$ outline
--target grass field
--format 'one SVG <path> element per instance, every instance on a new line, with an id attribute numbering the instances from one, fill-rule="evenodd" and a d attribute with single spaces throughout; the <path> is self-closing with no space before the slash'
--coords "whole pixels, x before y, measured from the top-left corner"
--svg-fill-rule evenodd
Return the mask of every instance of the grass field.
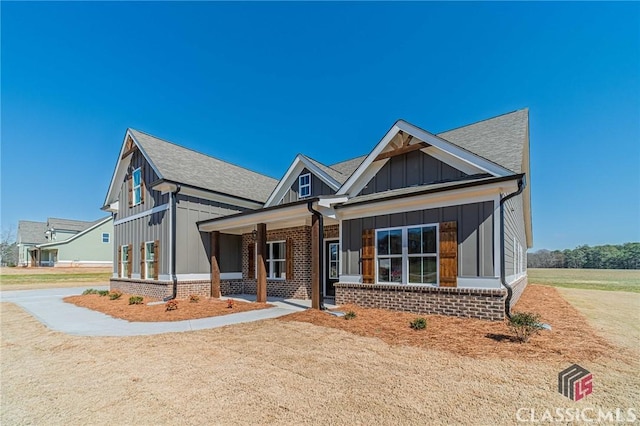
<path id="1" fill-rule="evenodd" d="M 587 269 L 541 269 L 529 268 L 528 273 L 530 283 L 548 285 L 557 287 L 612 291 L 620 291 L 640 293 L 640 270 L 609 270 Z"/>
<path id="2" fill-rule="evenodd" d="M 50 268 L 10 268 L 4 267 L 0 269 L 0 290 L 16 290 L 42 288 L 61 287 L 75 286 L 79 283 L 95 283 L 108 284 L 111 273 L 111 268 L 66 268 L 62 267 Z"/>

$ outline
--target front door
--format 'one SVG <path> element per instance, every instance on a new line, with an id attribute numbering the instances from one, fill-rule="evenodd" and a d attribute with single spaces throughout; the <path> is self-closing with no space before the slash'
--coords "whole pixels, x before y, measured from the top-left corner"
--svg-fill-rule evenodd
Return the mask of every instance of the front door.
<path id="1" fill-rule="evenodd" d="M 324 294 L 328 297 L 335 297 L 335 290 L 334 285 L 339 279 L 339 242 L 336 240 L 325 241 L 325 283 Z"/>

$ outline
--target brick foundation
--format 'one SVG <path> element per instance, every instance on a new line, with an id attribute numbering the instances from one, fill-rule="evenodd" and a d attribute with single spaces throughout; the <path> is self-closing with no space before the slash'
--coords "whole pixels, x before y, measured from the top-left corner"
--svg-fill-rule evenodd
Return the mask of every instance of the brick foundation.
<path id="1" fill-rule="evenodd" d="M 133 279 L 118 278 L 110 280 L 110 291 L 116 290 L 124 293 L 157 299 L 161 299 L 171 296 L 173 292 L 173 283 L 170 281 L 164 281 Z M 177 299 L 186 299 L 191 295 L 197 295 L 203 297 L 210 297 L 210 281 L 199 280 L 195 281 L 179 281 L 177 287 Z"/>
<path id="2" fill-rule="evenodd" d="M 387 309 L 424 314 L 435 314 L 477 318 L 489 320 L 503 320 L 506 294 L 506 289 L 487 289 L 445 288 L 399 285 L 359 284 L 354 283 L 335 283 L 336 293 L 336 305 L 342 305 L 352 303 L 363 307 Z"/>

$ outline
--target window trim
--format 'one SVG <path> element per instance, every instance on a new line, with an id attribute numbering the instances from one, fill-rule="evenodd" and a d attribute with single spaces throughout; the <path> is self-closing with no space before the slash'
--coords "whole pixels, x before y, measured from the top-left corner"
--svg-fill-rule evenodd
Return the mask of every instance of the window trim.
<path id="1" fill-rule="evenodd" d="M 110 233 L 102 233 L 102 243 L 110 243 Z M 106 237 L 106 242 L 105 239 L 105 235 Z"/>
<path id="2" fill-rule="evenodd" d="M 339 268 L 340 266 L 339 261 L 340 249 L 340 245 L 338 240 L 334 241 L 328 241 L 329 252 L 329 256 L 327 256 L 328 269 L 327 278 L 332 280 L 335 279 L 339 279 Z M 331 260 L 331 246 L 335 246 L 333 245 L 337 246 L 337 260 Z M 334 277 L 331 276 L 331 266 L 334 262 L 336 266 L 336 276 Z"/>
<path id="3" fill-rule="evenodd" d="M 305 198 L 307 198 L 311 196 L 312 192 L 311 181 L 312 183 L 311 173 L 307 173 L 305 174 L 301 174 L 298 178 L 298 194 L 300 199 Z M 302 189 L 303 187 L 308 189 L 308 193 L 307 195 L 303 195 L 302 193 Z M 302 179 L 306 177 L 307 179 L 308 177 L 308 183 L 306 184 L 302 184 Z"/>
<path id="4" fill-rule="evenodd" d="M 266 269 L 269 271 L 266 278 L 270 280 L 286 281 L 286 276 L 287 260 L 286 251 L 287 247 L 286 240 L 276 240 L 272 241 L 267 241 L 267 255 L 265 259 L 265 266 L 270 266 Z M 280 243 L 284 244 L 284 258 L 272 259 L 273 249 L 273 245 Z M 284 265 L 283 271 L 285 276 L 284 278 L 272 276 L 272 275 L 275 270 L 272 266 L 274 266 L 271 264 L 276 262 L 282 262 Z M 257 277 L 257 270 L 256 275 Z"/>
<path id="5" fill-rule="evenodd" d="M 134 169 L 132 173 L 132 179 L 131 183 L 132 187 L 132 206 L 138 205 L 142 203 L 142 167 L 137 167 L 139 168 Z M 137 186 L 135 183 L 135 174 L 139 171 L 139 181 Z M 137 189 L 139 196 L 136 202 L 136 193 Z"/>
<path id="6" fill-rule="evenodd" d="M 376 284 L 385 285 L 419 286 L 424 287 L 439 287 L 440 279 L 440 264 L 439 260 L 440 244 L 440 236 L 439 223 L 420 224 L 379 228 L 374 228 L 374 245 L 375 249 L 374 256 L 375 261 L 374 268 L 374 280 Z M 436 250 L 435 254 L 428 253 L 426 254 L 408 254 L 408 228 L 422 228 L 426 227 L 434 227 L 436 236 Z M 409 283 L 409 259 L 413 257 L 432 257 L 436 259 L 436 283 Z M 390 231 L 393 230 L 401 230 L 402 246 L 402 254 L 387 255 L 379 255 L 378 250 L 378 238 L 377 236 L 379 231 Z M 394 282 L 380 281 L 379 276 L 379 264 L 380 256 L 384 258 L 402 258 L 402 278 L 401 282 Z"/>
<path id="7" fill-rule="evenodd" d="M 120 278 L 128 278 L 128 271 L 125 269 L 128 269 L 129 259 L 132 253 L 129 252 L 129 246 L 128 244 L 124 244 L 120 246 L 120 258 L 119 260 L 121 265 L 120 268 L 121 271 Z M 125 259 L 124 253 L 126 250 L 127 258 L 125 262 Z"/>
<path id="8" fill-rule="evenodd" d="M 145 279 L 149 279 L 153 280 L 154 278 L 152 273 L 153 269 L 153 265 L 155 261 L 155 249 L 154 252 L 154 260 L 150 260 L 148 259 L 149 247 L 150 245 L 154 249 L 155 241 L 151 240 L 153 241 L 146 241 L 144 242 L 145 254 L 144 265 L 145 269 L 144 274 Z"/>

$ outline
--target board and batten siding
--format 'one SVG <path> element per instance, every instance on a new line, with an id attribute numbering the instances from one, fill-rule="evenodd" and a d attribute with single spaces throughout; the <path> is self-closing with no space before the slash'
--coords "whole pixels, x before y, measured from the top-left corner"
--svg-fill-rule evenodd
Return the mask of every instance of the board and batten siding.
<path id="1" fill-rule="evenodd" d="M 335 191 L 314 174 L 305 168 L 295 179 L 290 189 L 285 194 L 279 204 L 285 204 L 301 200 L 298 196 L 299 176 L 310 173 L 311 175 L 311 193 L 310 197 L 315 197 L 323 195 L 333 195 Z"/>
<path id="2" fill-rule="evenodd" d="M 524 218 L 523 210 L 522 195 L 519 195 L 508 200 L 504 204 L 504 240 L 505 238 L 504 249 L 505 276 L 509 277 L 516 274 L 514 267 L 514 259 L 516 255 L 514 244 L 514 238 L 519 242 L 522 248 L 522 254 L 523 258 L 522 263 L 523 267 L 523 271 L 526 271 L 526 253 L 527 247 L 526 242 Z"/>
<path id="3" fill-rule="evenodd" d="M 150 189 L 150 184 L 156 181 L 158 176 L 138 149 L 131 154 L 131 160 L 124 179 L 120 184 L 119 201 L 119 205 L 117 214 L 115 218 L 117 220 L 146 211 L 169 202 L 169 194 L 162 194 L 161 192 Z M 131 207 L 129 205 L 129 191 L 130 179 L 134 170 L 141 167 L 144 194 L 143 198 L 144 202 Z"/>
<path id="4" fill-rule="evenodd" d="M 342 222 L 342 275 L 358 275 L 362 274 L 360 265 L 362 242 L 362 231 L 366 229 L 376 229 L 448 222 L 453 221 L 457 222 L 458 242 L 458 277 L 492 277 L 496 276 L 494 269 L 494 201 L 483 202 L 415 211 L 370 217 L 346 220 Z"/>
<path id="5" fill-rule="evenodd" d="M 176 262 L 176 274 L 197 274 L 210 273 L 210 233 L 199 231 L 196 222 L 204 220 L 220 217 L 248 210 L 240 207 L 209 200 L 179 194 L 177 199 L 176 212 L 177 233 L 176 244 L 177 255 Z M 235 272 L 241 271 L 241 237 L 234 238 L 230 235 L 222 235 L 221 240 L 221 272 Z M 229 267 L 236 270 L 230 271 Z"/>
<path id="6" fill-rule="evenodd" d="M 466 176 L 466 174 L 431 156 L 420 151 L 414 151 L 409 153 L 392 157 L 387 162 L 360 192 L 359 195 L 363 195 L 381 192 L 389 190 L 450 180 Z"/>
<path id="7" fill-rule="evenodd" d="M 118 224 L 114 226 L 114 273 L 118 272 L 118 246 L 132 244 L 131 257 L 132 255 L 132 274 L 140 274 L 141 270 L 141 243 L 158 240 L 160 256 L 159 259 L 159 275 L 169 274 L 169 258 L 170 226 L 169 209 Z"/>

